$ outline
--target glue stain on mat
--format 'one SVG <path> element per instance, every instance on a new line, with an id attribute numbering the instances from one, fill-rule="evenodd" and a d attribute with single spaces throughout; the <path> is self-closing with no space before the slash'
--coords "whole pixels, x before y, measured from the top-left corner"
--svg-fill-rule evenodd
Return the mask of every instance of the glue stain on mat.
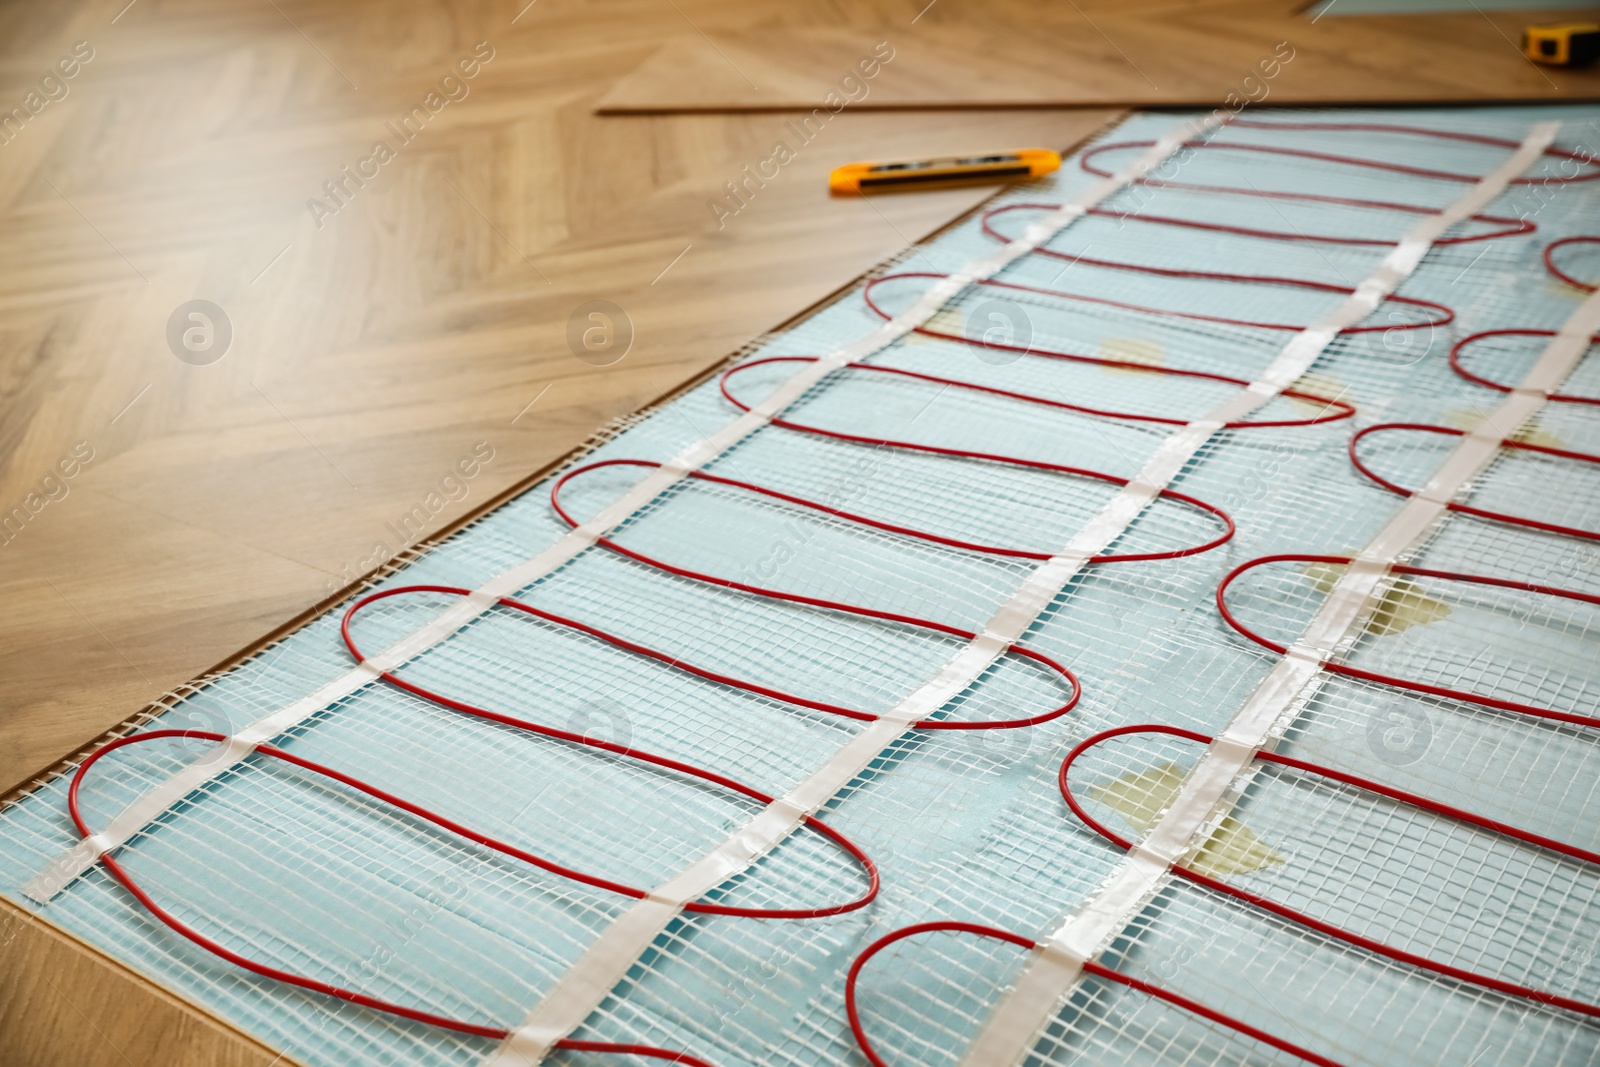
<path id="1" fill-rule="evenodd" d="M 1325 408 L 1328 401 L 1341 398 L 1348 392 L 1348 385 L 1331 376 L 1319 374 L 1306 374 L 1294 382 L 1291 387 L 1296 392 L 1308 395 L 1304 397 L 1288 396 L 1286 400 L 1319 409 Z"/>
<path id="2" fill-rule="evenodd" d="M 1592 290 L 1583 289 L 1571 285 L 1558 279 L 1551 279 L 1546 282 L 1545 288 L 1548 293 L 1557 297 L 1581 301 L 1591 295 Z"/>
<path id="3" fill-rule="evenodd" d="M 943 343 L 945 339 L 929 334 L 942 334 L 952 337 L 965 337 L 965 320 L 960 310 L 955 308 L 946 308 L 939 311 L 925 322 L 920 330 L 907 334 L 903 339 L 902 344 L 913 345 Z"/>
<path id="4" fill-rule="evenodd" d="M 1537 418 L 1530 420 L 1511 436 L 1511 440 L 1520 443 L 1552 448 L 1565 448 L 1566 444 L 1562 438 L 1540 429 Z M 1468 409 L 1457 409 L 1445 413 L 1445 421 L 1455 428 L 1470 432 L 1483 423 L 1486 416 L 1484 412 Z"/>
<path id="5" fill-rule="evenodd" d="M 1423 593 L 1415 583 L 1402 576 L 1395 576 L 1380 603 L 1367 620 L 1366 633 L 1376 636 L 1398 635 L 1413 626 L 1424 625 L 1444 619 L 1452 612 L 1446 603 Z M 1322 594 L 1330 594 L 1345 568 L 1342 564 L 1308 563 L 1300 568 Z"/>
<path id="6" fill-rule="evenodd" d="M 1103 786 L 1092 787 L 1089 791 L 1093 798 L 1115 810 L 1143 836 L 1150 832 L 1181 789 L 1187 773 L 1178 764 L 1170 762 L 1148 770 L 1128 773 Z M 1184 864 L 1190 870 L 1213 877 L 1250 873 L 1285 862 L 1285 858 L 1265 843 L 1237 817 L 1230 815 L 1224 817 L 1208 839 Z"/>
<path id="7" fill-rule="evenodd" d="M 1098 358 L 1151 367 L 1164 367 L 1163 349 L 1159 342 L 1145 339 L 1108 337 L 1101 340 L 1098 347 Z M 1118 374 L 1140 373 L 1137 369 L 1130 367 L 1102 366 L 1102 370 Z"/>

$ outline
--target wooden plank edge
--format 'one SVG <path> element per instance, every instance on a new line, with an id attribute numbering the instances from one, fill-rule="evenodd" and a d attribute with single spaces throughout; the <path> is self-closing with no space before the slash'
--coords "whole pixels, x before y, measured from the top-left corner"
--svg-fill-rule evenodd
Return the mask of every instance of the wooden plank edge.
<path id="1" fill-rule="evenodd" d="M 1037 100 L 991 101 L 953 100 L 944 101 L 868 102 L 850 105 L 850 111 L 891 111 L 1102 110 L 1164 112 L 1176 110 L 1211 109 L 1218 107 L 1215 97 L 1187 99 L 1141 100 Z M 1333 97 L 1252 106 L 1251 111 L 1362 107 L 1372 109 L 1396 110 L 1419 107 L 1464 109 L 1474 107 L 1586 104 L 1600 103 L 1600 88 L 1578 94 L 1553 96 L 1463 98 L 1456 96 L 1369 99 Z M 798 102 L 762 102 L 749 104 L 733 103 L 665 105 L 597 105 L 593 113 L 600 116 L 658 116 L 719 114 L 808 113 L 817 105 Z"/>
<path id="2" fill-rule="evenodd" d="M 189 998 L 161 984 L 34 911 L 0 895 L 0 946 L 7 950 L 0 954 L 0 986 L 7 990 L 0 998 L 1 1006 L 7 997 L 27 998 L 26 979 L 36 977 L 48 986 L 126 1062 L 124 1050 L 80 1007 L 74 992 L 91 1001 L 91 1010 L 108 1005 L 111 991 L 125 998 L 129 992 L 146 1001 L 145 1010 L 138 1015 L 138 1028 L 148 1031 L 150 1000 L 172 1010 L 176 1017 L 217 1035 L 216 1040 L 239 1047 L 241 1057 L 220 1062 L 244 1064 L 258 1063 L 264 1067 L 303 1067 L 300 1062 Z M 44 939 L 51 961 L 74 957 L 94 969 L 94 976 L 61 988 L 48 973 L 13 974 L 33 953 L 17 950 L 11 943 L 18 937 L 31 936 Z M 188 1067 L 211 1067 L 219 1062 L 214 1056 L 204 1061 L 184 1054 L 169 1044 L 162 1049 L 160 1064 Z M 15 1045 L 22 1031 L 13 1020 L 0 1039 L 0 1058 L 18 1053 Z M 26 1067 L 69 1062 L 65 1060 L 41 1061 L 30 1057 Z M 124 1000 L 120 1008 L 138 1007 L 137 1000 Z M 6 1060 L 15 1067 L 24 1067 L 22 1061 Z M 98 1062 L 117 1063 L 109 1057 Z"/>

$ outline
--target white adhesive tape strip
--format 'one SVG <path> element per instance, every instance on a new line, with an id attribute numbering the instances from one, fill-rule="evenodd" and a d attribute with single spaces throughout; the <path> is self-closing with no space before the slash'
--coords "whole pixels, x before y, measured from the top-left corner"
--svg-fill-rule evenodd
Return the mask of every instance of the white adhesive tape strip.
<path id="1" fill-rule="evenodd" d="M 1363 612 L 1378 604 L 1380 587 L 1387 587 L 1386 575 L 1395 556 L 1373 557 L 1370 544 L 1345 569 L 1300 638 L 1290 650 L 1291 655 L 1301 648 L 1319 664 L 1332 656 Z M 1429 509 L 1435 516 L 1438 510 Z"/>
<path id="2" fill-rule="evenodd" d="M 1043 941 L 1082 961 L 1097 956 L 1148 902 L 1167 877 L 1169 866 L 1203 841 L 1202 830 L 1220 813 L 1237 780 L 1277 722 L 1297 707 L 1305 690 L 1319 677 L 1322 658 L 1342 640 L 1350 625 L 1369 608 L 1388 566 L 1366 557 L 1346 569 L 1301 642 L 1283 658 L 1237 714 L 1222 738 L 1210 745 L 1172 803 L 1144 839 L 1081 909 L 1069 916 Z M 1233 407 L 1257 408 L 1305 374 L 1341 329 L 1358 323 L 1417 268 L 1432 242 L 1453 225 L 1480 210 L 1541 156 L 1557 134 L 1559 123 L 1537 123 L 1513 155 L 1444 210 L 1419 222 L 1339 307 L 1292 339 L 1262 376 L 1212 415 L 1227 411 L 1226 422 L 1242 417 Z M 1063 967 L 1059 959 L 1037 951 L 986 1021 L 962 1059 L 962 1067 L 996 1067 L 1020 1062 L 1082 975 L 1081 967 Z M 1412 497 L 1406 508 L 1442 508 Z M 1415 517 L 1405 520 L 1406 528 L 1416 527 Z"/>
<path id="3" fill-rule="evenodd" d="M 1061 553 L 1042 564 L 996 612 L 985 629 L 948 661 L 937 675 L 856 736 L 777 803 L 789 810 L 785 819 L 768 819 L 770 808 L 694 864 L 653 892 L 650 897 L 688 903 L 727 879 L 732 858 L 740 856 L 740 870 L 799 827 L 802 815 L 816 812 L 877 759 L 916 722 L 938 710 L 975 681 L 1029 627 L 1089 558 L 1117 538 L 1153 495 L 1142 486 L 1129 485 Z M 629 920 L 636 940 L 606 937 L 579 960 L 504 1043 L 484 1063 L 486 1067 L 525 1067 L 538 1062 L 556 1040 L 576 1029 L 639 958 L 671 918 L 668 914 L 656 926 L 639 919 Z M 1149 172 L 1186 141 L 1221 124 L 1211 116 L 1203 120 L 1181 123 L 1148 150 L 1126 171 L 1093 187 L 1029 227 L 1022 238 L 950 275 L 937 287 L 939 303 L 928 307 L 933 290 L 916 306 L 922 322 L 942 308 L 949 298 L 1033 250 L 1098 203 Z M 569 986 L 596 994 L 587 1003 L 571 995 Z M 765 843 L 761 851 L 749 851 L 756 838 Z M 749 832 L 759 824 L 761 834 Z M 1133 507 L 1124 498 L 1138 500 Z"/>
<path id="4" fill-rule="evenodd" d="M 1075 963 L 1066 971 L 1053 961 L 1047 961 L 1048 953 L 1038 953 L 1011 992 L 990 1017 L 990 1023 L 1009 1018 L 1013 1026 L 1007 1032 L 1025 1039 L 1038 1030 L 1040 1018 L 1048 1018 L 1064 991 L 1081 977 L 1081 962 L 1100 954 L 1107 936 L 1103 931 L 1120 929 L 1126 925 L 1126 913 L 1133 903 L 1145 899 L 1150 888 L 1167 875 L 1168 865 L 1138 851 L 1129 854 L 1075 915 L 1077 922 L 1065 923 L 1043 942 Z M 1042 1013 L 1024 1020 L 1015 1018 L 1008 1009 L 1008 1000 L 1019 997 L 1044 1008 Z M 1040 989 L 1044 983 L 1032 977 L 1039 962 L 1048 963 L 1042 973 L 1055 976 L 1062 984 L 1054 988 Z"/>
<path id="5" fill-rule="evenodd" d="M 1214 746 L 1209 759 L 1202 759 L 1184 782 L 1172 802 L 1172 807 L 1196 813 L 1199 825 L 1188 825 L 1189 819 L 1161 819 L 1141 843 L 1144 851 L 1167 867 L 1181 860 L 1188 851 L 1193 837 L 1212 817 L 1219 803 L 1239 774 L 1253 758 L 1255 746 L 1231 740 L 1226 745 Z"/>

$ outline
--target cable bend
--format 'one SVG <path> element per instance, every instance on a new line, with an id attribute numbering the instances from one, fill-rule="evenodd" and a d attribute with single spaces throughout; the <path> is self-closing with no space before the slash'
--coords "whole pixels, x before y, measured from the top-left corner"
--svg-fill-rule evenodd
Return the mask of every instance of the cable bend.
<path id="1" fill-rule="evenodd" d="M 881 951 L 903 940 L 926 933 L 942 932 L 970 934 L 999 941 L 1031 951 L 1040 949 L 1039 942 L 997 927 L 958 921 L 934 921 L 907 926 L 877 939 L 858 956 L 847 974 L 845 994 L 848 1021 L 858 1046 L 873 1067 L 891 1067 L 870 1040 L 860 1014 L 858 985 L 863 968 Z M 1342 1067 L 1339 1063 L 1254 1027 L 1240 1020 L 1150 982 L 1123 974 L 1094 960 L 1086 960 L 1080 965 L 1084 973 L 1121 985 L 1232 1030 L 1246 1037 L 1320 1067 Z"/>
<path id="2" fill-rule="evenodd" d="M 1406 497 L 1414 496 L 1415 492 L 1377 474 L 1360 455 L 1359 446 L 1363 440 L 1376 434 L 1400 432 L 1426 433 L 1443 436 L 1466 437 L 1466 430 L 1428 424 L 1395 422 L 1375 424 L 1364 428 L 1351 436 L 1347 449 L 1350 460 L 1359 473 L 1375 484 L 1396 495 Z M 1591 541 L 1600 541 L 1600 532 L 1477 507 L 1453 500 L 1444 505 L 1449 510 L 1488 520 Z M 1500 447 L 1514 451 L 1545 455 L 1578 463 L 1600 466 L 1600 455 L 1563 449 L 1507 439 L 1501 442 Z"/>
<path id="3" fill-rule="evenodd" d="M 1557 995 L 1434 960 L 1358 934 L 1229 883 L 1178 862 L 1170 868 L 1177 876 L 1368 952 L 1411 966 L 1496 992 L 1591 1017 L 1600 1017 L 1600 1005 Z M 1457 807 L 1318 764 L 1259 750 L 1254 759 L 1341 783 L 1461 823 L 1593 865 L 1600 865 L 1600 854 L 1474 814 Z M 1113 738 L 1137 734 L 1162 734 L 1210 746 L 1214 738 L 1195 731 L 1148 722 L 1101 731 L 1076 745 L 1063 760 L 1057 776 L 1059 792 L 1074 815 L 1096 834 L 1127 852 L 1135 843 L 1117 834 L 1093 817 L 1073 793 L 1069 778 L 1073 763 L 1087 751 Z"/>
<path id="4" fill-rule="evenodd" d="M 1333 660 L 1322 660 L 1320 669 L 1327 672 L 1499 710 L 1582 726 L 1600 728 L 1600 717 L 1559 710 L 1363 669 Z M 1264 556 L 1249 560 L 1233 568 L 1218 585 L 1215 600 L 1219 613 L 1227 625 L 1246 639 L 1279 655 L 1288 653 L 1288 644 L 1261 635 L 1240 621 L 1227 600 L 1227 594 L 1234 582 L 1247 572 L 1265 565 L 1283 562 L 1346 567 L 1353 557 L 1289 553 Z M 1406 577 L 1422 577 L 1526 592 L 1600 606 L 1600 596 L 1539 584 L 1492 577 L 1393 564 L 1388 569 L 1390 574 Z"/>
<path id="5" fill-rule="evenodd" d="M 395 1016 L 460 1033 L 492 1039 L 505 1039 L 513 1033 L 509 1028 L 469 1022 L 380 998 L 267 964 L 237 952 L 202 933 L 158 903 L 114 856 L 107 852 L 98 862 L 155 918 L 173 932 L 215 956 L 254 974 Z M 282 761 L 340 783 L 507 856 L 549 870 L 562 870 L 557 866 L 507 844 L 468 829 L 429 811 L 334 769 L 264 743 L 254 750 L 257 755 Z M 161 729 L 120 738 L 96 750 L 79 766 L 68 789 L 68 810 L 73 823 L 84 839 L 92 835 L 80 809 L 79 792 L 86 773 L 102 758 L 117 749 L 166 738 L 200 739 L 221 743 L 229 740 L 226 734 L 197 730 Z M 647 1045 L 588 1041 L 564 1038 L 552 1046 L 575 1051 L 642 1056 L 697 1067 L 712 1067 L 708 1062 L 688 1054 Z"/>

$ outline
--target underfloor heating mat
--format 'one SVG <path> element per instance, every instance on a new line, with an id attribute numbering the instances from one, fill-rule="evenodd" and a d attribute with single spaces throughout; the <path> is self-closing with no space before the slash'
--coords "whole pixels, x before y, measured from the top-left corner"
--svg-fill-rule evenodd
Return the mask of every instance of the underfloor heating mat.
<path id="1" fill-rule="evenodd" d="M 945 1065 L 1077 1064 L 1600 1065 L 1600 361 L 1586 355 L 1600 320 L 1599 108 L 1137 114 L 1043 180 L 1017 187 L 741 356 L 705 383 L 616 428 L 564 469 L 321 617 L 26 790 L 0 814 L 0 893 L 306 1065 Z"/>

